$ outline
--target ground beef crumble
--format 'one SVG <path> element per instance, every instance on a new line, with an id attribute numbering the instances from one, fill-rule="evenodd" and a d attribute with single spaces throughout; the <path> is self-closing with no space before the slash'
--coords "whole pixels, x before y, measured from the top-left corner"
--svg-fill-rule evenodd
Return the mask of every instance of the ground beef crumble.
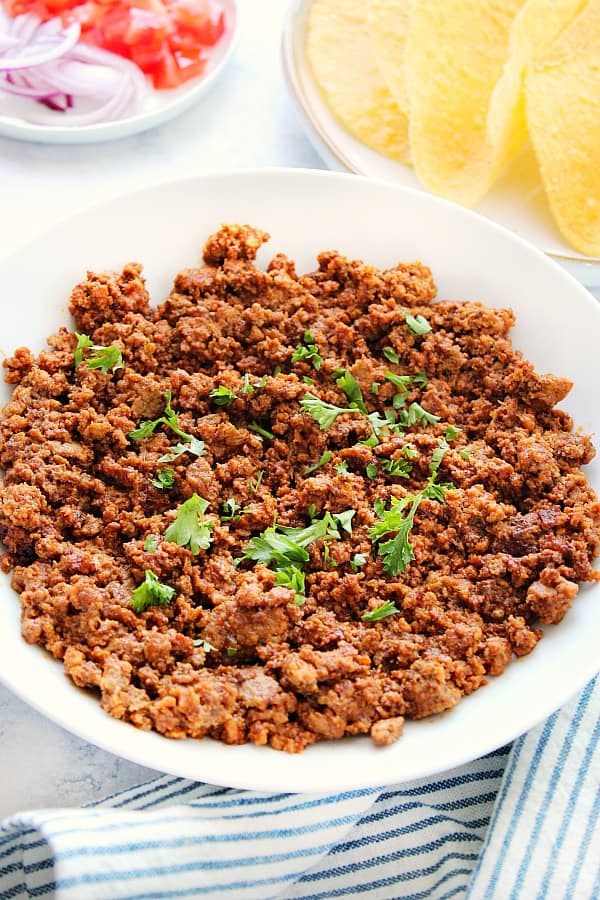
<path id="1" fill-rule="evenodd" d="M 331 251 L 319 255 L 317 271 L 299 277 L 291 260 L 279 254 L 263 272 L 253 262 L 267 235 L 249 227 L 225 226 L 206 243 L 203 267 L 181 271 L 166 302 L 151 309 L 139 264 L 128 264 L 121 273 L 90 274 L 72 293 L 70 308 L 78 332 L 122 352 L 124 367 L 107 373 L 73 361 L 77 335 L 63 327 L 37 357 L 23 347 L 3 364 L 14 391 L 0 418 L 0 535 L 6 549 L 1 561 L 22 601 L 22 635 L 59 658 L 75 684 L 97 691 L 108 714 L 173 738 L 210 736 L 230 744 L 252 742 L 295 753 L 317 740 L 370 733 L 375 745 L 386 746 L 400 737 L 405 719 L 441 713 L 503 671 L 512 657 L 531 653 L 542 633 L 535 625 L 561 622 L 583 582 L 597 579 L 591 565 L 600 545 L 600 507 L 580 468 L 594 457 L 592 445 L 555 406 L 571 388 L 566 379 L 539 374 L 509 343 L 513 313 L 470 302 L 437 302 L 432 274 L 421 263 L 400 264 L 384 272 Z M 273 525 L 306 528 L 314 517 L 354 510 L 351 534 L 309 544 L 304 604 L 266 565 L 240 560 L 251 538 Z M 410 382 L 407 399 L 440 419 L 385 433 L 374 447 L 366 415 L 343 414 L 323 429 L 300 404 L 307 390 L 326 402 L 347 408 L 348 399 L 332 373 L 343 368 L 355 378 L 370 413 L 391 408 L 396 388 L 385 375 L 426 373 L 427 383 Z M 457 427 L 439 468 L 439 481 L 450 484 L 441 501 L 422 500 L 410 535 L 415 559 L 398 575 L 389 576 L 369 533 L 378 520 L 377 503 L 421 491 L 449 424 Z M 161 424 L 146 440 L 132 441 L 130 431 L 164 411 L 167 389 L 181 429 L 205 443 L 205 455 L 182 454 L 172 462 L 173 487 L 163 490 L 152 484 L 175 435 Z M 196 554 L 163 538 L 180 505 L 195 494 L 207 501 L 213 543 Z M 171 602 L 135 613 L 131 595 L 149 570 L 175 591 Z M 391 474 L 382 463 L 402 459 L 407 444 L 411 450 L 408 478 Z M 311 343 L 319 350 L 320 369 L 310 357 L 292 362 L 296 348 Z M 230 406 L 219 406 L 209 394 L 220 385 L 236 394 Z M 406 314 L 425 318 L 431 330 L 416 335 L 407 325 Z M 387 602 L 398 611 L 377 621 L 362 618 Z M 228 520 L 222 504 L 233 500 L 243 512 Z"/>

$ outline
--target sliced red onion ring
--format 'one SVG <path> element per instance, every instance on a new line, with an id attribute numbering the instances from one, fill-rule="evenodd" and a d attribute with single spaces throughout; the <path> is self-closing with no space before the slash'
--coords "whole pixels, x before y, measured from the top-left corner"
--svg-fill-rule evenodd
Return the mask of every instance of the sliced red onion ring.
<path id="1" fill-rule="evenodd" d="M 38 124 L 81 126 L 119 118 L 139 105 L 146 87 L 145 76 L 135 64 L 106 50 L 78 43 L 80 28 L 77 23 L 64 28 L 59 18 L 42 23 L 34 15 L 24 14 L 8 20 L 0 10 L 0 92 L 40 101 L 24 118 Z M 76 112 L 77 98 L 85 101 L 86 112 Z"/>

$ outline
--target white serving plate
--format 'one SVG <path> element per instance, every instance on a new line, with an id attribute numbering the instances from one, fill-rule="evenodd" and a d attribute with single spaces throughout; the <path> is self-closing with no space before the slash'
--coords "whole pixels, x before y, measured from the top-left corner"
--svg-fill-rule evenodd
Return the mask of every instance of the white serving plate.
<path id="1" fill-rule="evenodd" d="M 308 15 L 312 0 L 292 0 L 284 27 L 282 43 L 283 63 L 287 82 L 308 136 L 315 148 L 331 169 L 365 175 L 420 190 L 425 190 L 411 167 L 385 157 L 352 136 L 331 112 L 314 78 L 306 56 L 306 40 Z M 554 223 L 543 189 L 532 149 L 527 147 L 478 206 L 476 211 L 513 231 L 556 259 L 583 283 L 592 288 L 600 288 L 600 258 L 584 257 L 567 244 Z"/>
<path id="2" fill-rule="evenodd" d="M 208 61 L 204 74 L 172 90 L 156 91 L 146 78 L 146 90 L 139 109 L 134 113 L 118 120 L 81 126 L 31 124 L 21 117 L 26 101 L 21 98 L 0 93 L 0 136 L 39 143 L 62 144 L 80 144 L 102 142 L 124 138 L 164 123 L 175 117 L 193 105 L 214 86 L 230 59 L 235 46 L 238 29 L 238 17 L 237 0 L 220 0 L 227 16 L 227 28 L 221 40 L 208 51 Z"/>
<path id="3" fill-rule="evenodd" d="M 4 304 L 2 351 L 9 354 L 20 344 L 41 350 L 46 336 L 68 321 L 67 304 L 71 287 L 90 269 L 116 268 L 131 260 L 142 260 L 155 303 L 167 294 L 177 269 L 197 263 L 205 238 L 223 222 L 252 223 L 272 233 L 272 242 L 260 252 L 261 265 L 280 250 L 297 260 L 299 272 L 313 269 L 317 252 L 329 247 L 384 267 L 402 260 L 421 259 L 432 267 L 442 298 L 481 300 L 492 306 L 511 306 L 517 314 L 514 343 L 542 370 L 570 377 L 576 384 L 564 404 L 585 432 L 600 432 L 600 384 L 597 359 L 600 336 L 600 305 L 556 263 L 521 239 L 487 219 L 425 193 L 345 174 L 297 170 L 261 170 L 206 176 L 164 184 L 112 200 L 53 228 L 0 265 L 0 289 Z M 252 745 L 231 747 L 210 740 L 178 742 L 138 730 L 103 713 L 95 696 L 77 689 L 65 677 L 60 663 L 19 637 L 19 602 L 7 575 L 0 578 L 0 679 L 25 701 L 62 726 L 98 746 L 143 765 L 185 777 L 234 787 L 282 791 L 325 791 L 404 782 L 448 769 L 505 744 L 553 712 L 590 679 L 599 667 L 600 585 L 584 587 L 563 623 L 550 629 L 531 656 L 512 662 L 506 673 L 443 715 L 406 726 L 404 737 L 392 747 L 377 750 L 367 737 L 317 744 L 294 756 Z M 595 462 L 586 469 L 590 481 L 600 490 L 600 466 Z M 1 400 L 10 395 L 5 385 Z"/>

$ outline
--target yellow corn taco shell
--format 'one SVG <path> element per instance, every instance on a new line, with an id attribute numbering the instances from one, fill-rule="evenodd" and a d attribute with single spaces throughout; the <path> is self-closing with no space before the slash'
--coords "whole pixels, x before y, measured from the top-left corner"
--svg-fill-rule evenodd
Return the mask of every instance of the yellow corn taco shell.
<path id="1" fill-rule="evenodd" d="M 408 160 L 408 122 L 390 92 L 378 66 L 369 35 L 367 20 L 367 0 L 315 0 L 310 7 L 307 34 L 307 58 L 316 80 L 324 95 L 331 110 L 350 133 L 372 148 L 400 162 Z"/>

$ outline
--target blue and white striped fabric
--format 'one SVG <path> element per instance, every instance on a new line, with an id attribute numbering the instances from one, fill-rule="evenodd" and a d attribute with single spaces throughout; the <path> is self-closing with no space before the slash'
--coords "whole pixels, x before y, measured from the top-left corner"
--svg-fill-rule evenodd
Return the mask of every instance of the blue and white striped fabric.
<path id="1" fill-rule="evenodd" d="M 17 815 L 4 822 L 0 834 L 0 898 L 56 897 L 60 900 L 151 900 L 155 898 L 198 898 L 240 900 L 316 900 L 339 897 L 368 897 L 377 900 L 447 900 L 454 897 L 470 900 L 588 899 L 600 896 L 599 771 L 596 753 L 600 726 L 600 683 L 597 678 L 575 700 L 513 745 L 438 777 L 389 789 L 360 790 L 334 795 L 271 795 L 214 787 L 165 776 L 80 810 L 40 810 Z"/>

